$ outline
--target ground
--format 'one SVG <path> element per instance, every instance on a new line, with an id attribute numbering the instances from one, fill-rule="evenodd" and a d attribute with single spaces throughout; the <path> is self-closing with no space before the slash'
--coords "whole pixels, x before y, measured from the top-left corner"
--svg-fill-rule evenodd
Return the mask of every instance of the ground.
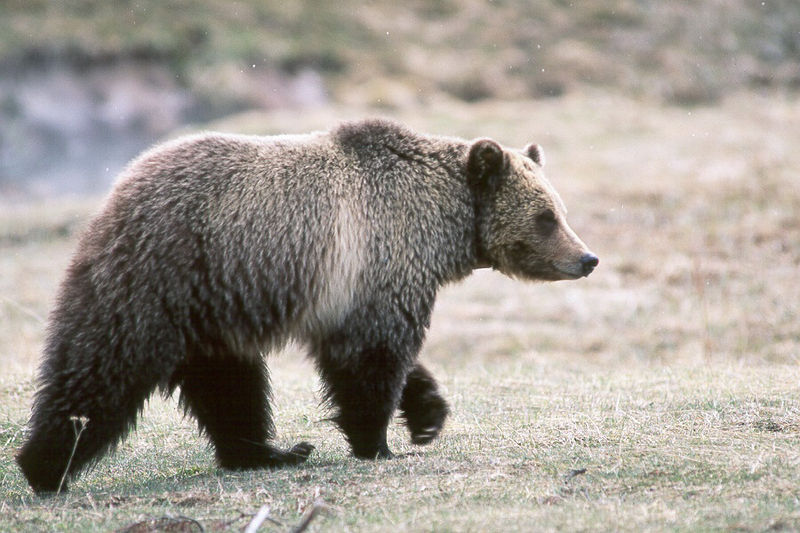
<path id="1" fill-rule="evenodd" d="M 307 465 L 283 470 L 233 473 L 216 469 L 211 451 L 171 400 L 152 399 L 134 435 L 63 495 L 42 501 L 31 494 L 12 460 L 20 445 L 34 387 L 33 374 L 44 334 L 44 318 L 80 228 L 100 203 L 95 199 L 60 200 L 46 205 L 2 205 L 0 222 L 0 530 L 92 530 L 166 528 L 173 531 L 243 529 L 263 506 L 270 508 L 263 530 L 288 530 L 319 506 L 308 529 L 322 531 L 644 530 L 795 530 L 800 528 L 800 397 L 798 383 L 800 303 L 800 180 L 800 106 L 795 96 L 734 94 L 709 107 L 667 107 L 651 101 L 580 91 L 541 101 L 458 103 L 445 99 L 393 114 L 420 130 L 471 137 L 489 135 L 509 145 L 543 144 L 547 155 L 547 173 L 567 204 L 570 224 L 600 258 L 600 267 L 587 280 L 529 285 L 486 270 L 441 291 L 422 358 L 441 380 L 454 412 L 440 439 L 426 448 L 412 447 L 401 424 L 391 427 L 390 447 L 403 456 L 391 461 L 364 462 L 349 458 L 344 440 L 325 419 L 314 371 L 296 346 L 272 358 L 279 443 L 307 440 L 318 446 Z M 363 109 L 323 108 L 313 111 L 241 115 L 213 125 L 217 128 L 246 132 L 306 131 L 365 114 Z"/>

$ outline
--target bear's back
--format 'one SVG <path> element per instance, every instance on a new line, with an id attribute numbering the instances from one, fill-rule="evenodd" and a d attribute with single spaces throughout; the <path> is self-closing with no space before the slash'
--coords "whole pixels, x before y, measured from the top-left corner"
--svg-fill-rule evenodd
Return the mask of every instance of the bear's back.
<path id="1" fill-rule="evenodd" d="M 95 253 L 85 261 L 109 272 L 119 268 L 146 275 L 146 288 L 164 294 L 177 315 L 192 314 L 192 306 L 202 309 L 210 322 L 219 324 L 219 334 L 244 328 L 237 337 L 267 339 L 274 334 L 307 337 L 336 326 L 354 306 L 390 299 L 418 302 L 417 293 L 433 294 L 440 283 L 469 273 L 471 203 L 457 162 L 464 149 L 459 143 L 418 135 L 385 120 L 343 124 L 329 133 L 268 137 L 215 134 L 201 134 L 172 141 L 143 154 L 126 169 L 106 208 L 86 237 Z"/>

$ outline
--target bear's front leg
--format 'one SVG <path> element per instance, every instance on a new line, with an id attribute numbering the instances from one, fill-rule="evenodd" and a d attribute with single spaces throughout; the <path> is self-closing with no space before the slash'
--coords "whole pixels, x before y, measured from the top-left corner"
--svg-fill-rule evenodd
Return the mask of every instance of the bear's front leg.
<path id="1" fill-rule="evenodd" d="M 375 339 L 373 335 L 367 336 L 360 332 L 352 330 L 331 335 L 318 344 L 316 349 L 317 361 L 327 399 L 336 410 L 332 419 L 345 435 L 356 457 L 369 459 L 394 457 L 387 444 L 387 428 L 400 400 L 408 371 L 412 364 L 410 360 L 416 355 L 416 343 L 402 343 L 382 341 L 369 343 L 363 342 L 364 337 Z"/>
<path id="2" fill-rule="evenodd" d="M 408 375 L 399 406 L 410 433 L 412 443 L 419 445 L 427 444 L 437 437 L 440 432 L 449 413 L 449 409 L 447 403 L 438 391 L 438 386 L 433 375 L 418 362 Z"/>

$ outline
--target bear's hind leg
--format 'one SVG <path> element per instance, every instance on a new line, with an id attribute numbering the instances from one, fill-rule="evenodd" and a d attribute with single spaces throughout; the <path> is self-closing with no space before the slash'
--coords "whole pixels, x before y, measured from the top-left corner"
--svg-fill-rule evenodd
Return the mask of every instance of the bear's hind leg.
<path id="1" fill-rule="evenodd" d="M 181 387 L 180 400 L 185 409 L 197 419 L 200 429 L 206 433 L 214 446 L 218 463 L 221 467 L 234 470 L 270 467 L 298 464 L 305 461 L 314 447 L 303 441 L 286 452 L 267 443 L 275 435 L 269 403 L 269 383 L 268 372 L 263 358 L 259 353 L 249 356 L 225 353 L 225 355 L 211 354 L 193 355 L 188 363 L 183 364 L 177 371 L 176 381 Z"/>
<path id="2" fill-rule="evenodd" d="M 428 444 L 439 434 L 449 413 L 448 404 L 440 394 L 435 379 L 430 372 L 418 363 L 408 375 L 399 406 L 411 436 L 411 443 L 419 445 Z"/>
<path id="3" fill-rule="evenodd" d="M 135 356 L 127 353 L 105 356 L 103 349 L 79 353 L 79 346 L 58 344 L 51 349 L 42 374 L 46 379 L 36 395 L 30 422 L 31 433 L 17 456 L 17 462 L 36 493 L 65 491 L 69 480 L 81 472 L 86 466 L 94 463 L 111 448 L 135 425 L 135 421 L 146 400 L 157 386 L 160 376 L 159 369 L 135 364 Z"/>

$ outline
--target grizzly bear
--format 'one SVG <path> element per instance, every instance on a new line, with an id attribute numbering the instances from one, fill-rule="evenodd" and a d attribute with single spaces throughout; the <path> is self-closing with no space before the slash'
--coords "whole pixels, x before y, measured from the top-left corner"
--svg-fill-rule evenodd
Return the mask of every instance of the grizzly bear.
<path id="1" fill-rule="evenodd" d="M 304 442 L 284 451 L 270 444 L 275 432 L 269 402 L 270 387 L 264 354 L 293 339 L 305 344 L 321 376 L 325 397 L 335 411 L 332 418 L 358 458 L 391 458 L 386 439 L 387 425 L 398 408 L 416 445 L 428 443 L 439 434 L 449 410 L 432 376 L 417 360 L 439 286 L 465 277 L 478 267 L 490 267 L 511 276 L 533 280 L 577 279 L 590 274 L 599 261 L 567 225 L 563 203 L 542 172 L 543 152 L 537 144 L 516 152 L 486 138 L 473 141 L 417 133 L 390 121 L 376 119 L 342 124 L 329 132 L 271 137 L 204 134 L 177 139 L 145 152 L 124 171 L 101 213 L 91 222 L 66 273 L 51 315 L 27 439 L 16 459 L 35 492 L 54 492 L 116 445 L 133 426 L 147 398 L 157 389 L 168 395 L 180 387 L 180 403 L 209 438 L 221 467 L 231 469 L 275 467 L 303 462 L 314 447 Z M 88 420 L 76 442 L 75 416 Z"/>

